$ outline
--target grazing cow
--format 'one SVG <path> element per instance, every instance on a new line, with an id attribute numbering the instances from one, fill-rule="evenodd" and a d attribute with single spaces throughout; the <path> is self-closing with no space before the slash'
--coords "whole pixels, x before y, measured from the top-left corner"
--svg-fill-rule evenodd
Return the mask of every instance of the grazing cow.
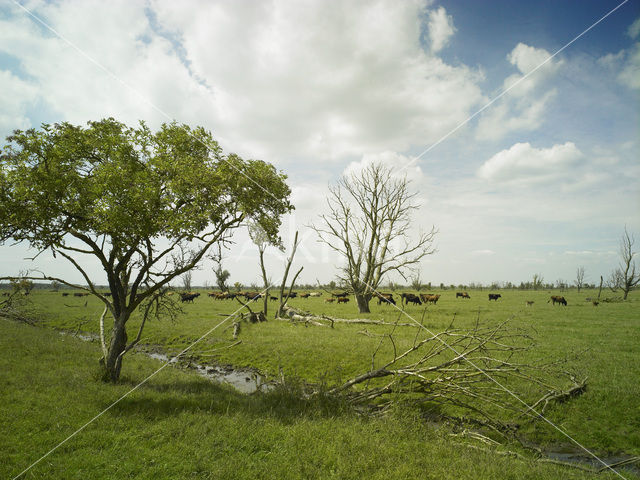
<path id="1" fill-rule="evenodd" d="M 76 297 L 83 297 L 84 295 L 85 294 L 78 292 L 73 293 L 73 296 Z"/>
<path id="2" fill-rule="evenodd" d="M 378 298 L 378 305 L 381 305 L 384 301 L 385 305 L 390 303 L 394 305 L 396 305 L 396 303 L 394 299 L 393 298 L 393 294 L 389 293 L 377 293 L 373 295 Z"/>
<path id="3" fill-rule="evenodd" d="M 596 307 L 599 305 L 599 301 L 595 300 L 593 300 L 592 303 L 593 306 Z"/>
<path id="4" fill-rule="evenodd" d="M 310 294 L 311 293 L 301 293 L 299 296 L 302 298 L 309 298 Z"/>
<path id="5" fill-rule="evenodd" d="M 345 292 L 341 293 L 332 293 L 333 296 L 339 298 L 344 298 L 348 296 L 349 294 L 348 292 Z"/>
<path id="6" fill-rule="evenodd" d="M 261 298 L 261 294 L 258 292 L 245 292 L 244 294 L 245 298 L 247 301 L 252 300 L 256 301 L 257 299 Z"/>
<path id="7" fill-rule="evenodd" d="M 401 303 L 404 304 L 406 303 L 408 305 L 409 302 L 413 303 L 417 305 L 421 305 L 422 303 L 421 299 L 418 296 L 411 293 L 402 293 L 401 296 Z"/>
<path id="8" fill-rule="evenodd" d="M 501 294 L 493 294 L 489 293 L 488 296 L 489 301 L 493 300 L 497 301 L 501 296 Z"/>
<path id="9" fill-rule="evenodd" d="M 557 296 L 553 295 L 552 297 L 551 295 L 552 304 L 554 305 L 557 303 L 567 306 L 567 302 L 565 298 L 562 296 Z"/>
<path id="10" fill-rule="evenodd" d="M 69 293 L 65 292 L 61 294 L 63 295 L 61 296 L 65 297 L 69 295 Z"/>
<path id="11" fill-rule="evenodd" d="M 182 293 L 180 294 L 181 300 L 181 302 L 184 303 L 188 302 L 193 303 L 194 299 L 198 297 L 201 294 L 197 293 Z"/>
<path id="12" fill-rule="evenodd" d="M 345 297 L 340 297 L 337 299 L 337 303 L 347 303 L 351 300 L 349 298 Z"/>
<path id="13" fill-rule="evenodd" d="M 534 301 L 526 301 L 526 305 L 530 307 L 531 306 L 534 304 Z"/>
<path id="14" fill-rule="evenodd" d="M 420 299 L 421 299 L 423 303 L 431 303 L 436 304 L 441 295 L 437 294 L 420 294 Z"/>
<path id="15" fill-rule="evenodd" d="M 325 303 L 333 303 L 335 300 L 335 298 L 327 298 L 323 301 L 325 301 Z"/>
<path id="16" fill-rule="evenodd" d="M 470 299 L 470 297 L 468 293 L 466 292 L 457 292 L 456 294 L 456 298 L 463 298 Z"/>
<path id="17" fill-rule="evenodd" d="M 292 292 L 289 294 L 289 298 L 296 298 L 298 296 L 297 292 Z"/>
<path id="18" fill-rule="evenodd" d="M 318 297 L 322 296 L 322 292 L 311 292 L 309 295 L 312 297 Z"/>

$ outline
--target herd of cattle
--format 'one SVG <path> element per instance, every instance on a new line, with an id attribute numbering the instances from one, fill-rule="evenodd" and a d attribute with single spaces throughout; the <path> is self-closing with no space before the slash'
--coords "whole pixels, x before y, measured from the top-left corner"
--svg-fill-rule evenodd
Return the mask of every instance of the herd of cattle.
<path id="1" fill-rule="evenodd" d="M 401 305 L 409 305 L 436 304 L 442 295 L 438 294 L 425 294 L 401 293 L 399 296 Z M 210 292 L 206 295 L 215 300 L 223 300 L 244 298 L 246 301 L 264 298 L 264 294 L 257 292 L 248 292 Z M 350 301 L 348 292 L 331 293 L 331 297 L 325 299 L 325 303 L 347 303 Z M 387 304 L 397 305 L 396 301 L 392 293 L 374 293 L 372 297 L 378 299 L 378 305 Z M 183 292 L 179 294 L 182 303 L 191 303 L 202 294 L 195 292 Z M 322 297 L 322 292 L 313 292 L 303 293 L 291 292 L 288 298 L 301 298 Z M 552 302 L 553 305 L 558 304 L 567 306 L 567 300 L 562 296 L 552 295 L 547 303 Z M 466 292 L 456 292 L 456 298 L 471 299 L 470 295 Z M 496 301 L 503 296 L 499 294 L 488 293 L 488 301 L 492 300 Z M 72 296 L 81 297 L 91 295 L 86 292 L 75 292 Z M 270 300 L 275 301 L 279 298 L 275 296 L 269 296 Z M 534 301 L 526 301 L 527 306 L 532 306 Z M 70 294 L 65 292 L 62 296 L 67 296 Z M 168 295 L 173 295 L 175 292 L 169 292 Z M 107 292 L 104 296 L 111 296 Z M 597 306 L 597 301 L 592 303 Z"/>

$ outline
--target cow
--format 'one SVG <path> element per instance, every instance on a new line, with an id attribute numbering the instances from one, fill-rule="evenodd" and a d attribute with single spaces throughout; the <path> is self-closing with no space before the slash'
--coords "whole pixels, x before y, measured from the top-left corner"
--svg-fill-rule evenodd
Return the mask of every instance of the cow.
<path id="1" fill-rule="evenodd" d="M 332 293 L 332 296 L 339 298 L 344 298 L 348 296 L 349 294 L 348 292 L 345 292 L 341 293 Z"/>
<path id="2" fill-rule="evenodd" d="M 535 301 L 529 301 L 531 300 L 527 301 L 526 300 L 526 305 L 530 307 L 533 306 L 534 302 Z"/>
<path id="3" fill-rule="evenodd" d="M 420 294 L 420 299 L 421 299 L 423 303 L 431 303 L 436 304 L 441 295 L 437 294 Z"/>
<path id="4" fill-rule="evenodd" d="M 556 296 L 554 295 L 550 297 L 553 305 L 554 305 L 557 303 L 567 306 L 567 302 L 565 298 L 562 296 Z"/>
<path id="5" fill-rule="evenodd" d="M 401 296 L 401 303 L 404 304 L 406 303 L 408 305 L 409 302 L 419 305 L 422 305 L 422 302 L 419 297 L 411 293 L 402 293 Z"/>
<path id="6" fill-rule="evenodd" d="M 67 297 L 69 294 L 70 293 L 64 292 L 62 294 L 63 297 Z"/>
<path id="7" fill-rule="evenodd" d="M 309 298 L 310 294 L 311 293 L 301 293 L 299 296 L 302 298 Z"/>
<path id="8" fill-rule="evenodd" d="M 77 292 L 73 293 L 73 296 L 76 297 L 83 297 L 84 295 L 84 294 L 80 292 Z"/>
<path id="9" fill-rule="evenodd" d="M 258 292 L 245 292 L 244 294 L 245 298 L 247 301 L 251 300 L 255 300 L 254 301 L 260 298 L 261 298 L 261 294 Z"/>
<path id="10" fill-rule="evenodd" d="M 198 297 L 201 294 L 197 293 L 182 293 L 180 294 L 181 300 L 181 302 L 184 303 L 188 302 L 193 303 L 194 299 Z"/>
<path id="11" fill-rule="evenodd" d="M 337 303 L 347 303 L 351 300 L 349 298 L 345 297 L 340 297 L 337 299 Z"/>
<path id="12" fill-rule="evenodd" d="M 385 305 L 390 303 L 394 305 L 396 305 L 396 303 L 393 297 L 393 294 L 389 293 L 377 293 L 373 295 L 378 298 L 378 305 L 381 305 L 384 301 Z"/>
<path id="13" fill-rule="evenodd" d="M 311 297 L 318 297 L 322 296 L 322 292 L 312 292 L 308 295 Z"/>
<path id="14" fill-rule="evenodd" d="M 332 303 L 337 299 L 333 298 L 327 298 L 323 301 L 325 301 L 325 303 Z"/>
<path id="15" fill-rule="evenodd" d="M 501 299 L 501 294 L 493 294 L 489 293 L 488 296 L 489 301 L 493 300 L 497 301 L 500 297 Z"/>
<path id="16" fill-rule="evenodd" d="M 463 298 L 470 299 L 470 297 L 468 293 L 466 292 L 457 292 L 456 294 L 456 298 Z"/>

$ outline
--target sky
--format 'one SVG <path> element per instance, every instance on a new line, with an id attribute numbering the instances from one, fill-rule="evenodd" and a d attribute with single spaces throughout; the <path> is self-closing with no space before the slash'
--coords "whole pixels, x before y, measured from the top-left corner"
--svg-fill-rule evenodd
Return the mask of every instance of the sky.
<path id="1" fill-rule="evenodd" d="M 565 0 L 343 1 L 122 1 L 60 0 L 0 1 L 0 140 L 15 130 L 64 121 L 80 125 L 109 116 L 134 126 L 141 119 L 153 128 L 172 120 L 209 129 L 225 151 L 268 161 L 287 174 L 296 211 L 283 219 L 282 238 L 289 247 L 297 229 L 302 240 L 293 265 L 304 266 L 301 283 L 327 282 L 336 278 L 341 262 L 309 227 L 327 212 L 326 195 L 344 173 L 357 171 L 371 162 L 383 162 L 401 176 L 406 174 L 418 205 L 412 223 L 413 235 L 436 228 L 435 253 L 423 259 L 418 272 L 423 282 L 457 284 L 530 281 L 535 273 L 549 282 L 574 282 L 578 266 L 584 267 L 587 282 L 596 283 L 619 264 L 619 243 L 625 228 L 640 242 L 640 0 Z M 80 282 L 82 277 L 69 265 L 45 253 L 30 261 L 36 252 L 23 245 L 0 245 L 1 274 L 10 276 L 29 269 Z M 242 228 L 225 254 L 224 267 L 231 272 L 230 282 L 261 283 L 257 251 Z M 269 276 L 279 282 L 286 254 L 273 248 L 266 250 Z M 192 277 L 195 284 L 215 284 L 210 262 L 204 262 Z M 83 263 L 98 284 L 104 276 L 96 262 Z"/>

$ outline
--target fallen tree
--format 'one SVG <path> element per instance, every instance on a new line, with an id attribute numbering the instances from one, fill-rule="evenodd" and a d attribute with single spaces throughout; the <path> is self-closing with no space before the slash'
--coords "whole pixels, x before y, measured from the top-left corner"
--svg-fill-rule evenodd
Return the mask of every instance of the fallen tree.
<path id="1" fill-rule="evenodd" d="M 333 327 L 335 323 L 356 324 L 386 325 L 405 326 L 415 327 L 416 323 L 408 323 L 388 322 L 379 320 L 361 319 L 344 319 L 332 317 L 324 315 L 314 315 L 308 312 L 301 311 L 288 306 L 289 305 L 284 305 L 282 309 L 282 316 L 278 319 L 294 322 L 298 322 L 312 325 Z"/>
<path id="2" fill-rule="evenodd" d="M 435 411 L 446 405 L 449 412 L 455 412 L 458 419 L 465 419 L 476 425 L 482 425 L 503 433 L 513 433 L 521 423 L 538 419 L 551 404 L 564 402 L 585 392 L 587 386 L 585 378 L 579 380 L 577 375 L 562 369 L 567 359 L 544 363 L 535 363 L 525 360 L 526 352 L 534 348 L 534 341 L 529 331 L 511 326 L 508 321 L 490 325 L 477 320 L 471 328 L 455 328 L 455 319 L 444 331 L 432 332 L 416 321 L 401 323 L 402 313 L 394 323 L 365 319 L 338 319 L 321 315 L 314 315 L 285 306 L 283 313 L 288 321 L 333 327 L 338 323 L 352 324 L 356 323 L 382 325 L 392 325 L 391 332 L 366 335 L 380 337 L 380 343 L 372 356 L 371 368 L 328 390 L 329 395 L 342 395 L 352 404 L 384 411 L 398 402 L 408 402 Z M 412 345 L 403 351 L 397 348 L 402 343 L 398 336 L 400 326 L 411 326 L 417 329 Z M 377 360 L 383 342 L 391 342 L 392 356 L 382 361 Z"/>

